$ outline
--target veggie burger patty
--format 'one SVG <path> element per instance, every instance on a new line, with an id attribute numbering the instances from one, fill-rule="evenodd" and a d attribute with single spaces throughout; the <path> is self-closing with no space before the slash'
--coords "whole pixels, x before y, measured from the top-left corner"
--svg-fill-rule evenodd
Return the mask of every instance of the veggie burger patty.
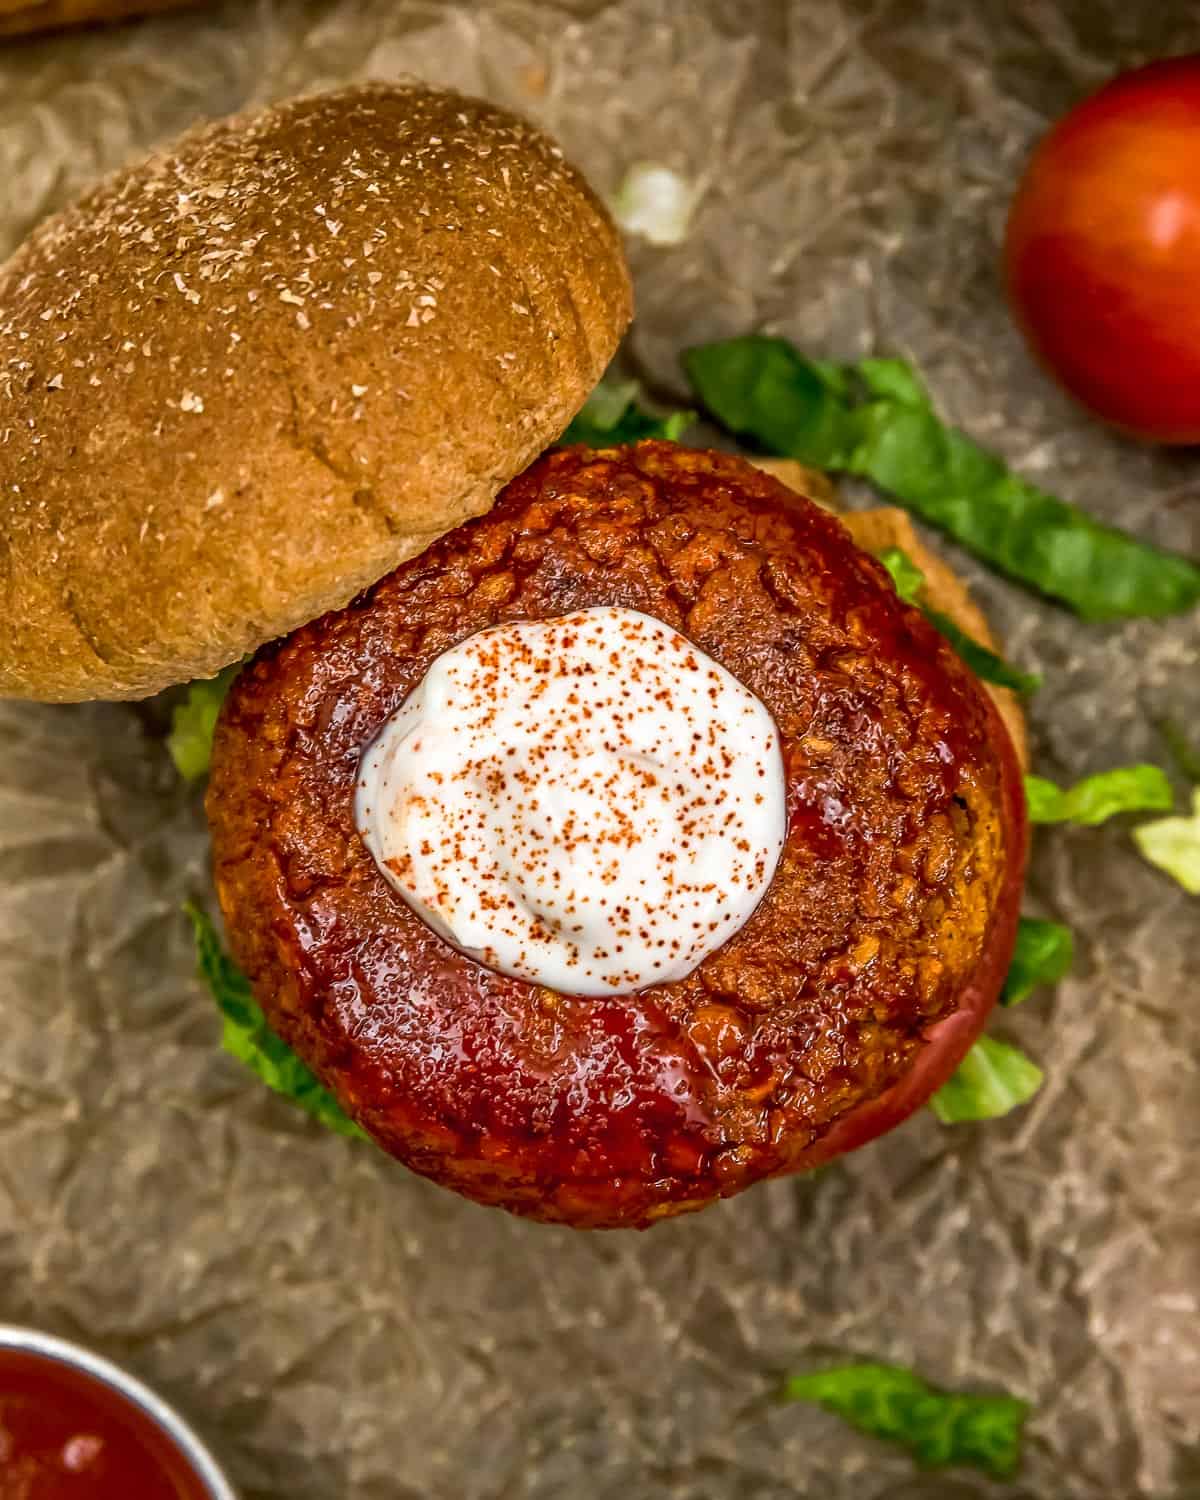
<path id="1" fill-rule="evenodd" d="M 1025 842 L 1015 764 L 991 702 L 949 647 L 832 516 L 735 457 L 652 442 L 621 450 L 554 451 L 511 482 L 491 512 L 452 531 L 349 604 L 263 649 L 235 685 L 218 725 L 208 800 L 218 890 L 234 949 L 272 1023 L 380 1145 L 416 1170 L 475 1199 L 539 1218 L 590 1226 L 642 1225 L 825 1158 L 895 1123 L 936 1086 L 921 1054 L 967 1051 L 997 990 L 1013 936 L 1005 883 L 1020 879 Z M 786 782 L 787 838 L 771 885 L 746 925 L 681 980 L 615 996 L 573 996 L 493 971 L 437 935 L 388 884 L 355 827 L 354 793 L 361 753 L 441 654 L 488 626 L 551 619 L 598 605 L 635 609 L 681 632 L 761 699 L 778 728 Z"/>

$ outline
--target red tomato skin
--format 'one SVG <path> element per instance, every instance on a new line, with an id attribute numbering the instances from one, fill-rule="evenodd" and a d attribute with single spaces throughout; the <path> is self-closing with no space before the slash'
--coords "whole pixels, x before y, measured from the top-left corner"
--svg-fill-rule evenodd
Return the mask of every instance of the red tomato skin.
<path id="1" fill-rule="evenodd" d="M 1155 63 L 1119 77 L 1067 114 L 1038 145 L 1012 205 L 1005 243 L 1005 273 L 1010 304 L 1035 354 L 1068 391 L 1101 418 L 1132 435 L 1163 444 L 1200 443 L 1200 54 Z"/>

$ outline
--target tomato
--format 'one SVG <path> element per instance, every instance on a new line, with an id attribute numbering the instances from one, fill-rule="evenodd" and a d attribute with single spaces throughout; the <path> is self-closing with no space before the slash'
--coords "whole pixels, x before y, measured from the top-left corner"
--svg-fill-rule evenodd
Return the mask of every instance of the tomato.
<path id="1" fill-rule="evenodd" d="M 1075 108 L 1051 130 L 1036 150 L 1012 205 L 1004 251 L 1007 288 L 1014 311 L 1035 353 L 1069 392 L 1103 419 L 1142 439 L 1171 444 L 1200 442 L 1200 54 L 1156 63 L 1121 76 Z"/>

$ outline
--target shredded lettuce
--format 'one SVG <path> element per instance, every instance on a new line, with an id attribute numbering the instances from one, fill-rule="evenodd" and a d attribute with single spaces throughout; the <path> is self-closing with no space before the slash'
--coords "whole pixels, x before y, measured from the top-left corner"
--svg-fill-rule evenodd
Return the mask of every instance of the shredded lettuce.
<path id="1" fill-rule="evenodd" d="M 559 440 L 559 446 L 579 443 L 597 447 L 616 446 L 652 437 L 677 442 L 696 420 L 692 411 L 674 411 L 661 416 L 651 413 L 640 403 L 641 387 L 637 380 L 604 379 L 597 385 Z"/>
<path id="2" fill-rule="evenodd" d="M 880 554 L 878 559 L 888 571 L 902 600 L 918 606 L 930 622 L 948 641 L 963 661 L 981 680 L 1005 687 L 1022 694 L 1030 693 L 1040 686 L 1041 676 L 1019 670 L 962 631 L 950 616 L 921 604 L 920 597 L 925 585 L 924 573 L 901 548 L 892 547 Z"/>
<path id="3" fill-rule="evenodd" d="M 215 678 L 193 682 L 188 688 L 186 698 L 174 708 L 167 743 L 168 750 L 181 776 L 187 781 L 196 781 L 206 775 L 210 764 L 212 741 L 219 710 L 230 687 L 240 668 L 239 663 L 225 669 Z"/>
<path id="4" fill-rule="evenodd" d="M 922 1467 L 972 1466 L 998 1479 L 1010 1477 L 1019 1465 L 1023 1427 L 1030 1410 L 1028 1403 L 1012 1396 L 953 1393 L 930 1385 L 909 1369 L 880 1363 L 858 1363 L 789 1378 L 781 1391 L 786 1400 L 812 1402 L 837 1415 L 865 1434 L 903 1446 Z"/>
<path id="5" fill-rule="evenodd" d="M 347 1117 L 335 1098 L 269 1026 L 252 993 L 249 982 L 226 952 L 214 925 L 204 912 L 189 902 L 185 909 L 194 930 L 199 974 L 214 998 L 223 1016 L 222 1046 L 273 1090 L 289 1098 L 323 1124 L 342 1135 L 368 1140 L 364 1131 Z"/>
<path id="6" fill-rule="evenodd" d="M 1042 776 L 1025 776 L 1025 789 L 1030 821 L 1036 824 L 1071 823 L 1083 826 L 1095 826 L 1116 815 L 1129 812 L 1170 810 L 1173 805 L 1173 793 L 1167 776 L 1157 765 L 1137 764 L 1092 775 L 1066 790 Z"/>
<path id="7" fill-rule="evenodd" d="M 637 161 L 629 167 L 611 203 L 614 219 L 625 232 L 639 235 L 655 246 L 668 247 L 685 242 L 699 194 L 696 188 L 678 173 L 665 165 Z"/>
<path id="8" fill-rule="evenodd" d="M 1013 956 L 1001 996 L 1001 1003 L 1006 1006 L 1018 1005 L 1039 985 L 1056 983 L 1069 971 L 1074 959 L 1074 939 L 1071 930 L 1061 923 L 1021 916 Z"/>
<path id="9" fill-rule="evenodd" d="M 1200 786 L 1192 793 L 1192 810 L 1190 815 L 1170 817 L 1146 823 L 1134 829 L 1133 837 L 1144 859 L 1170 876 L 1190 895 L 1200 895 Z"/>
<path id="10" fill-rule="evenodd" d="M 768 450 L 823 469 L 839 470 L 865 478 L 991 565 L 1092 620 L 1166 615 L 1189 609 L 1200 600 L 1200 568 L 1190 559 L 1155 549 L 1020 479 L 998 458 L 940 420 L 916 372 L 901 360 L 866 360 L 839 368 L 808 359 L 784 339 L 754 335 L 696 347 L 684 353 L 683 366 L 702 404 L 732 432 L 750 437 Z"/>
<path id="11" fill-rule="evenodd" d="M 1015 1046 L 984 1035 L 976 1041 L 955 1073 L 931 1098 L 930 1106 L 938 1119 L 947 1124 L 996 1118 L 1007 1114 L 1033 1097 L 1043 1082 L 1043 1071 Z"/>
<path id="12" fill-rule="evenodd" d="M 899 596 L 906 603 L 917 604 L 926 582 L 924 573 L 902 548 L 891 547 L 878 554 L 878 560 L 888 572 Z"/>

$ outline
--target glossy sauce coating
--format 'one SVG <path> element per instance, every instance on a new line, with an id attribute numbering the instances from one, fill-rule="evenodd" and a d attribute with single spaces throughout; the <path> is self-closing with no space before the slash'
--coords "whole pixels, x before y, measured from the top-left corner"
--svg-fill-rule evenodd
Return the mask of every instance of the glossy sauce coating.
<path id="1" fill-rule="evenodd" d="M 208 1492 L 176 1448 L 144 1413 L 98 1381 L 53 1359 L 25 1352 L 0 1351 L 0 1500 L 154 1500 L 204 1500 Z"/>
<path id="2" fill-rule="evenodd" d="M 233 944 L 271 1020 L 379 1143 L 414 1168 L 474 1198 L 538 1217 L 585 1225 L 647 1224 L 812 1160 L 823 1139 L 911 1076 L 931 1033 L 969 1001 L 972 1035 L 996 995 L 1011 942 L 1011 876 L 1024 858 L 1015 763 L 1004 731 L 979 685 L 917 612 L 900 604 L 882 568 L 855 548 L 838 521 L 736 458 L 650 442 L 631 449 L 550 453 L 508 486 L 490 515 L 450 533 L 353 603 L 264 652 L 237 682 L 218 727 L 209 797 L 218 889 Z M 787 784 L 788 838 L 771 887 L 748 924 L 683 980 L 622 997 L 573 998 L 486 970 L 438 938 L 385 883 L 354 827 L 353 790 L 360 752 L 441 653 L 476 631 L 507 620 L 546 619 L 606 603 L 637 609 L 681 631 L 763 700 L 781 733 Z"/>

